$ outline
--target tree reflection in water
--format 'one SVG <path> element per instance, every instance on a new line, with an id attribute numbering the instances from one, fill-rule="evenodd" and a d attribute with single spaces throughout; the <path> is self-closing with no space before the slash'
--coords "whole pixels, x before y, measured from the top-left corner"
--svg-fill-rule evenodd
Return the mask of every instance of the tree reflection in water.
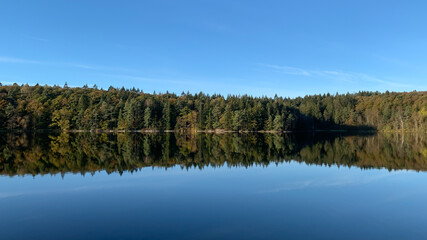
<path id="1" fill-rule="evenodd" d="M 204 134 L 186 135 L 173 133 L 157 134 L 64 133 L 53 135 L 45 134 L 3 133 L 0 137 L 0 174 L 9 176 L 24 175 L 79 173 L 84 174 L 105 170 L 107 173 L 128 171 L 133 172 L 145 167 L 159 167 L 166 168 L 178 165 L 184 169 L 189 168 L 198 168 L 202 169 L 207 166 L 218 167 L 226 166 L 231 167 L 249 167 L 255 165 L 266 166 L 270 164 L 278 164 L 283 162 L 296 161 L 308 164 L 348 167 L 353 166 L 363 169 L 374 168 L 385 168 L 391 170 L 403 169 L 421 171 L 427 171 L 427 134 L 366 134 L 362 135 L 324 134 Z"/>

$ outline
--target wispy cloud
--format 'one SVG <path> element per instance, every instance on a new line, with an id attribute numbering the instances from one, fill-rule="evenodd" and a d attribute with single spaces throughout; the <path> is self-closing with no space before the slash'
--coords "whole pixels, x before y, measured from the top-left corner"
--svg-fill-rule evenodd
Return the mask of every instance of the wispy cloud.
<path id="1" fill-rule="evenodd" d="M 337 81 L 354 83 L 367 82 L 377 83 L 390 86 L 397 87 L 413 87 L 408 84 L 390 81 L 366 74 L 357 72 L 349 72 L 334 70 L 315 70 L 299 68 L 289 66 L 285 66 L 266 64 L 259 64 L 259 65 L 285 74 L 292 75 L 296 75 L 310 77 L 320 77 Z"/>
<path id="2" fill-rule="evenodd" d="M 126 68 L 92 65 L 81 63 L 61 62 L 45 61 L 29 59 L 6 57 L 8 56 L 0 56 L 0 63 L 15 64 L 30 64 L 57 67 L 63 67 L 80 69 L 93 71 L 92 76 L 99 76 L 109 78 L 114 78 L 122 83 L 130 81 L 160 84 L 157 88 L 167 88 L 172 85 L 180 86 L 183 90 L 198 89 L 197 92 L 204 88 L 217 89 L 219 93 L 221 89 L 243 89 L 241 85 L 237 84 L 233 84 L 233 82 L 242 82 L 242 79 L 228 79 L 216 78 L 201 76 L 191 76 L 174 73 L 165 75 L 172 75 L 172 77 L 165 77 L 164 72 L 153 77 L 143 73 L 139 70 Z M 11 83 L 12 81 L 4 79 L 3 83 Z M 253 87 L 253 91 L 260 90 L 258 87 Z"/>
<path id="3" fill-rule="evenodd" d="M 283 66 L 267 64 L 260 64 L 260 65 L 268 68 L 273 69 L 286 74 L 295 75 L 309 76 L 313 75 L 309 71 L 299 68 L 287 66 Z"/>
<path id="4" fill-rule="evenodd" d="M 27 35 L 23 35 L 24 38 L 37 41 L 42 42 L 49 42 L 49 40 L 45 38 L 38 37 Z"/>
<path id="5" fill-rule="evenodd" d="M 12 57 L 0 56 L 0 63 L 21 64 L 29 64 L 44 65 L 49 66 L 64 67 L 77 68 L 89 70 L 104 71 L 124 71 L 131 72 L 136 70 L 123 68 L 105 66 L 91 65 L 84 64 L 80 63 L 64 62 L 57 62 L 43 61 L 30 59 L 16 58 Z"/>
<path id="6" fill-rule="evenodd" d="M 30 64 L 45 64 L 45 62 L 36 61 L 32 60 L 17 58 L 12 58 L 8 57 L 0 56 L 0 62 L 9 63 L 13 63 Z"/>

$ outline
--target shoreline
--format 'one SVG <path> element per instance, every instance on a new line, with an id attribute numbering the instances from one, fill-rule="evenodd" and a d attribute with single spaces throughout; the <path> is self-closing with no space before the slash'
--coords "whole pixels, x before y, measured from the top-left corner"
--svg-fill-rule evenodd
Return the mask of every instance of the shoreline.
<path id="1" fill-rule="evenodd" d="M 356 133 L 354 132 L 363 133 L 427 133 L 423 131 L 409 130 L 399 131 L 401 130 L 396 130 L 392 131 L 388 130 L 369 130 L 359 129 L 361 130 L 353 129 L 343 129 L 339 130 L 335 129 L 325 130 L 311 130 L 291 131 L 287 131 L 261 130 L 257 131 L 239 130 L 241 131 L 219 129 L 213 130 L 195 130 L 191 131 L 169 130 L 150 129 L 130 130 L 116 130 L 112 129 L 108 130 L 97 129 L 91 130 L 82 130 L 76 129 L 70 130 L 50 129 L 28 130 L 12 129 L 14 130 L 0 130 L 0 133 L 26 133 L 30 132 L 37 133 L 62 132 L 75 133 L 175 133 L 188 134 L 207 133 L 218 134 L 241 133 L 245 134 L 252 133 L 258 133 L 265 134 L 263 133 L 276 134 L 284 134 L 307 133 Z"/>

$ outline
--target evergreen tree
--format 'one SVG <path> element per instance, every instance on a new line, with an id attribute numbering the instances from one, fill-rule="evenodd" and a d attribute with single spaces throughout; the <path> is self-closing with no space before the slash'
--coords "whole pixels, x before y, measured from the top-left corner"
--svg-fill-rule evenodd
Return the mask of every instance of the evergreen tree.
<path id="1" fill-rule="evenodd" d="M 144 127 L 146 128 L 150 128 L 152 125 L 152 120 L 151 111 L 150 107 L 146 107 L 148 108 L 145 108 L 144 115 Z"/>

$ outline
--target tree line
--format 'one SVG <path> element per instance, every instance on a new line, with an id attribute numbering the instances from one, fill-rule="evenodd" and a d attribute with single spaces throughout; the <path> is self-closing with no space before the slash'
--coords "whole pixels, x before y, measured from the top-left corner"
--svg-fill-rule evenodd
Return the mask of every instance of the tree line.
<path id="1" fill-rule="evenodd" d="M 86 86 L 78 87 L 32 85 L 0 85 L 0 130 L 34 130 L 47 129 L 74 130 L 148 130 L 205 131 L 221 130 L 228 131 L 301 131 L 324 130 L 351 130 L 418 131 L 427 132 L 427 92 L 361 92 L 353 94 L 324 94 L 293 98 L 276 97 L 255 97 L 247 95 L 232 95 L 224 96 L 217 94 L 209 95 L 201 93 L 195 94 L 183 93 L 179 95 L 172 93 L 147 94 L 140 90 L 110 87 L 106 90 Z"/>
<path id="2" fill-rule="evenodd" d="M 427 171 L 427 139 L 425 134 L 415 134 L 397 133 L 354 135 L 332 134 L 251 134 L 240 134 L 236 133 L 218 134 L 204 133 L 189 135 L 177 133 L 155 134 L 136 134 L 120 133 L 116 134 L 104 133 L 99 134 L 62 132 L 56 135 L 47 134 L 9 133 L 0 135 L 0 174 L 12 176 L 18 175 L 61 174 L 70 173 L 93 174 L 99 171 L 110 173 L 116 172 L 120 173 L 138 171 L 146 167 L 154 167 L 167 168 L 179 165 L 182 169 L 212 167 L 240 167 L 265 166 L 294 161 L 309 164 L 328 166 L 358 167 L 362 169 L 379 168 L 385 168 L 389 170 L 408 169 L 420 171 Z"/>

